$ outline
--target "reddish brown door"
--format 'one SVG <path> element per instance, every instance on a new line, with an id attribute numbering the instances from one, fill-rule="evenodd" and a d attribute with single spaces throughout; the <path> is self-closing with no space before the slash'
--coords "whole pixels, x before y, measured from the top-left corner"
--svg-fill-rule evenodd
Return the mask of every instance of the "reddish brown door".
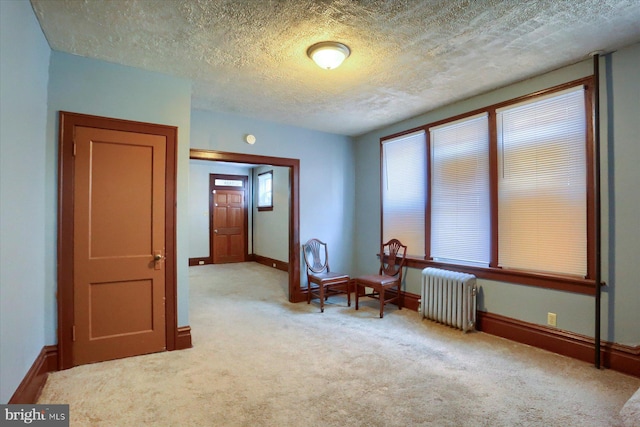
<path id="1" fill-rule="evenodd" d="M 245 197 L 244 190 L 225 190 L 215 189 L 213 196 L 213 218 L 212 222 L 213 226 L 212 234 L 213 246 L 213 264 L 224 263 L 241 262 L 245 260 L 245 244 L 246 240 L 245 227 L 245 206 L 244 201 Z"/>
<path id="2" fill-rule="evenodd" d="M 166 137 L 158 135 L 77 126 L 75 130 L 74 205 L 74 274 L 74 318 L 73 363 L 75 365 L 160 351 L 166 348 L 165 321 L 165 274 L 164 270 L 165 240 L 165 202 Z"/>

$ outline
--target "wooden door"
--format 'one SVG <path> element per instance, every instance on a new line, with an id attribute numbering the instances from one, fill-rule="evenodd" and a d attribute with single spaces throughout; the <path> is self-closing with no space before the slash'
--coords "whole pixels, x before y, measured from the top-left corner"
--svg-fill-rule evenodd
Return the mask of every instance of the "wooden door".
<path id="1" fill-rule="evenodd" d="M 73 305 L 74 309 L 73 366 L 88 363 L 160 351 L 166 349 L 165 320 L 165 209 L 166 137 L 159 135 L 75 126 L 75 145 L 73 231 Z"/>
<path id="2" fill-rule="evenodd" d="M 245 206 L 244 202 L 245 196 L 245 190 L 223 190 L 215 189 L 213 196 L 213 231 L 212 235 L 213 243 L 213 264 L 225 263 L 241 262 L 245 260 L 245 245 L 247 237 L 245 231 Z"/>

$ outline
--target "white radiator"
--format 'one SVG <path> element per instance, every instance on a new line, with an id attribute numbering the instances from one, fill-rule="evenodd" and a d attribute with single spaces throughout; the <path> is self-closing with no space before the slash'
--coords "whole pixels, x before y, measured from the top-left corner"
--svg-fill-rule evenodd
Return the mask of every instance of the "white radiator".
<path id="1" fill-rule="evenodd" d="M 429 267 L 422 270 L 422 280 L 421 303 L 420 311 L 423 317 L 466 331 L 475 329 L 476 317 L 476 279 L 475 275 Z"/>

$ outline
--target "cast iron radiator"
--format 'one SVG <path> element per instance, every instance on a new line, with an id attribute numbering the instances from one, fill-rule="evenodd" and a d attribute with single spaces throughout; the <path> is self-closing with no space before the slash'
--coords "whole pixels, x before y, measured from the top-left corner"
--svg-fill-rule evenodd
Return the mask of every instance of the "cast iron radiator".
<path id="1" fill-rule="evenodd" d="M 427 318 L 465 331 L 475 329 L 476 319 L 476 298 L 477 292 L 475 275 L 429 267 L 422 270 L 422 284 L 420 312 L 423 318 Z"/>

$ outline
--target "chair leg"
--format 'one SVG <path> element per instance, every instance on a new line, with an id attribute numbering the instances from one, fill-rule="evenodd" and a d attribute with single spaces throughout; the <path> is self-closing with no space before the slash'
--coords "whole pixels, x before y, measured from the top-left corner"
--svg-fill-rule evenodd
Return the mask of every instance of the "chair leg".
<path id="1" fill-rule="evenodd" d="M 380 304 L 380 318 L 383 318 L 384 304 L 385 306 L 384 297 L 384 287 L 382 287 L 379 292 Z"/>
<path id="2" fill-rule="evenodd" d="M 355 285 L 355 310 L 358 310 L 359 308 L 359 284 L 356 280 Z"/>
<path id="3" fill-rule="evenodd" d="M 307 291 L 307 303 L 310 304 L 311 300 L 311 284 L 312 283 L 308 282 Z"/>
<path id="4" fill-rule="evenodd" d="M 323 314 L 324 310 L 324 305 L 325 299 L 324 294 L 325 286 L 322 284 L 320 284 L 320 288 L 319 292 L 320 298 L 320 303 L 321 311 Z"/>
<path id="5" fill-rule="evenodd" d="M 352 306 L 351 305 L 351 296 L 350 281 L 347 281 L 346 283 L 347 295 L 348 303 L 348 307 Z"/>

